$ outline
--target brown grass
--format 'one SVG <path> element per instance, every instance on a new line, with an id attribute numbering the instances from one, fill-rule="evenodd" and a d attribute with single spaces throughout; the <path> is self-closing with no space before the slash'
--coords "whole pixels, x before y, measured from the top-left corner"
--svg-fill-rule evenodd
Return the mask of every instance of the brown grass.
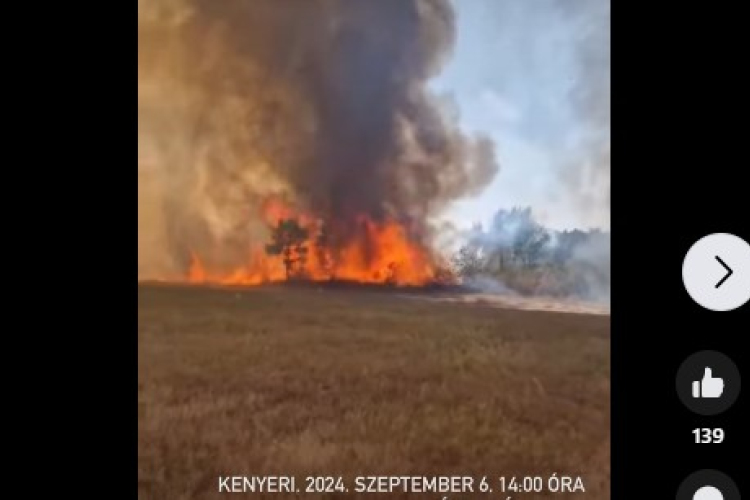
<path id="1" fill-rule="evenodd" d="M 508 310 L 474 304 L 405 300 L 394 295 L 370 292 L 263 289 L 237 291 L 155 287 L 139 288 L 139 495 L 141 499 L 218 498 L 218 475 L 294 475 L 303 489 L 305 475 L 344 475 L 352 488 L 355 475 L 471 475 L 475 476 L 580 475 L 586 487 L 586 496 L 566 494 L 561 498 L 609 499 L 609 317 L 603 316 Z M 514 498 L 557 498 L 561 493 L 510 495 Z M 498 494 L 453 495 L 449 498 L 503 498 Z M 284 494 L 246 495 L 251 498 L 285 498 Z M 338 498 L 307 493 L 299 498 Z M 437 493 L 422 498 L 443 498 Z M 401 498 L 393 494 L 374 497 Z"/>

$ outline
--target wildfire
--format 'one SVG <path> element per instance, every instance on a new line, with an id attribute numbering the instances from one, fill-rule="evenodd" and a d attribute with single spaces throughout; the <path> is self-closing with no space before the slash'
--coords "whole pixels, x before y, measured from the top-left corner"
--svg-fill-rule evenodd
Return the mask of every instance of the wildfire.
<path id="1" fill-rule="evenodd" d="M 192 283 L 211 283 L 227 285 L 256 285 L 298 279 L 313 281 L 341 280 L 375 284 L 380 283 L 401 286 L 419 286 L 446 280 L 446 276 L 436 264 L 430 252 L 410 238 L 404 226 L 394 221 L 376 222 L 365 216 L 357 218 L 361 229 L 357 236 L 334 248 L 326 244 L 324 224 L 311 215 L 299 212 L 277 199 L 270 199 L 262 206 L 262 214 L 271 231 L 271 241 L 259 243 L 249 251 L 247 262 L 242 266 L 227 273 L 215 273 L 208 270 L 199 256 L 193 252 L 187 280 Z"/>

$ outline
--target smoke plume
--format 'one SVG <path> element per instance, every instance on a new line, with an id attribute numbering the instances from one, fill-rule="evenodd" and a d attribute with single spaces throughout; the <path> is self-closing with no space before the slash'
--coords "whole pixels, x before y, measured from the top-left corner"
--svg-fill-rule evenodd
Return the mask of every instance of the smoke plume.
<path id="1" fill-rule="evenodd" d="M 599 226 L 609 227 L 611 166 L 610 125 L 611 120 L 610 39 L 610 0 L 583 0 L 565 3 L 559 0 L 566 13 L 578 28 L 577 47 L 578 77 L 572 92 L 573 107 L 589 131 L 579 140 L 568 168 L 564 169 L 562 180 L 575 194 L 573 198 L 581 214 L 593 213 L 598 216 L 588 220 Z"/>
<path id="2" fill-rule="evenodd" d="M 498 171 L 491 141 L 467 136 L 458 130 L 455 117 L 425 89 L 427 81 L 439 72 L 454 44 L 454 14 L 447 0 L 139 0 L 139 278 L 163 278 L 183 274 L 193 250 L 199 252 L 212 266 L 230 267 L 243 259 L 248 246 L 268 237 L 258 209 L 270 195 L 281 197 L 331 223 L 333 245 L 358 236 L 358 217 L 364 215 L 373 220 L 400 220 L 415 239 L 429 238 L 428 221 L 452 200 L 479 192 Z"/>

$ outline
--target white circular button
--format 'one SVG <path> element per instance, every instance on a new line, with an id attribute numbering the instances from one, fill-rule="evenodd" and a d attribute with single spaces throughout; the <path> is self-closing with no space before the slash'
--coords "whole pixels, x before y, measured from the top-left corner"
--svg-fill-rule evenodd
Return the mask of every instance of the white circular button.
<path id="1" fill-rule="evenodd" d="M 724 500 L 724 497 L 720 490 L 712 486 L 704 486 L 699 488 L 693 496 L 693 500 Z"/>
<path id="2" fill-rule="evenodd" d="M 682 273 L 684 286 L 692 299 L 704 308 L 714 311 L 729 311 L 740 307 L 750 300 L 750 245 L 742 239 L 734 235 L 726 233 L 716 233 L 704 237 L 693 244 L 684 259 Z"/>

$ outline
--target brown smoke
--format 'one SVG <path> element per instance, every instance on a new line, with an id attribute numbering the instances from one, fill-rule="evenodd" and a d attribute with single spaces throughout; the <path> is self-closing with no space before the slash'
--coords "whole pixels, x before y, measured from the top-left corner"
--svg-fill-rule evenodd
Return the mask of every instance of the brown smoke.
<path id="1" fill-rule="evenodd" d="M 426 82 L 441 69 L 454 43 L 454 13 L 446 0 L 139 0 L 139 278 L 166 277 L 183 273 L 191 250 L 198 250 L 217 266 L 230 266 L 243 257 L 249 243 L 267 237 L 256 209 L 269 194 L 280 195 L 321 218 L 335 222 L 334 237 L 342 241 L 357 235 L 356 217 L 363 214 L 374 220 L 393 218 L 402 222 L 417 237 L 425 238 L 429 232 L 428 220 L 456 198 L 478 192 L 498 171 L 492 144 L 489 140 L 469 138 L 459 131 L 454 119 L 426 89 Z"/>

